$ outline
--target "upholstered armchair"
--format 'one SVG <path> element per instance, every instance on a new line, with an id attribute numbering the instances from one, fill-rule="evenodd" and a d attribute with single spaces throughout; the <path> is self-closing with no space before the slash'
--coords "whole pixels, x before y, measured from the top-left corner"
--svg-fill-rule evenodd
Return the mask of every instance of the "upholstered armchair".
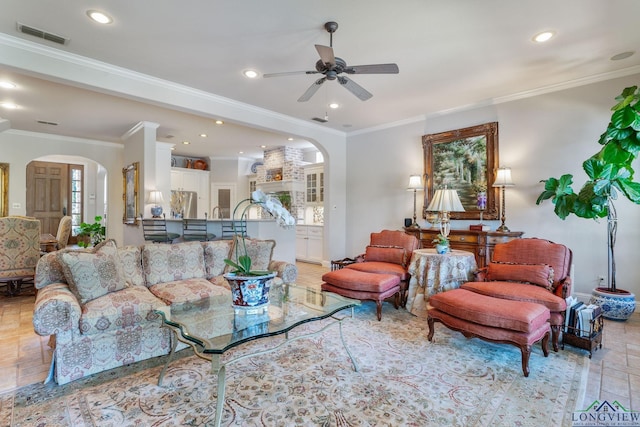
<path id="1" fill-rule="evenodd" d="M 554 351 L 558 351 L 558 343 L 560 332 L 564 324 L 566 309 L 566 303 L 565 298 L 571 294 L 571 277 L 572 251 L 564 245 L 537 238 L 523 238 L 495 245 L 492 261 L 489 265 L 476 273 L 475 281 L 463 284 L 461 288 L 485 295 L 504 299 L 537 303 L 547 307 L 550 311 L 550 321 Z"/>
<path id="2" fill-rule="evenodd" d="M 19 293 L 23 282 L 33 280 L 36 265 L 40 257 L 40 221 L 34 218 L 14 216 L 0 218 L 0 284 L 6 284 L 10 295 Z"/>
<path id="3" fill-rule="evenodd" d="M 418 249 L 420 243 L 417 237 L 406 233 L 402 231 L 388 230 L 383 230 L 380 232 L 371 233 L 370 242 L 366 249 L 366 252 L 356 258 L 357 262 L 350 264 L 344 267 L 364 272 L 373 273 L 393 274 L 400 278 L 400 301 L 402 307 L 406 307 L 408 286 L 410 278 L 410 275 L 407 270 L 409 264 L 414 250 Z"/>
<path id="4" fill-rule="evenodd" d="M 58 226 L 56 238 L 57 242 L 57 250 L 63 249 L 67 246 L 71 234 L 72 224 L 72 217 L 67 215 L 62 217 L 60 221 Z"/>

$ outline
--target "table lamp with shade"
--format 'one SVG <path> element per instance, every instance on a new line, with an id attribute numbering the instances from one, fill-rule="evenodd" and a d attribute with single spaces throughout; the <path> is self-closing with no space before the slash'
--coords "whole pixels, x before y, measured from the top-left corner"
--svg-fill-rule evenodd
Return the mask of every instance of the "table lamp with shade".
<path id="1" fill-rule="evenodd" d="M 505 224 L 506 217 L 505 200 L 505 188 L 515 186 L 512 180 L 511 173 L 511 169 L 507 167 L 500 167 L 497 172 L 493 187 L 501 188 L 501 224 L 496 231 L 501 232 L 510 232 L 509 228 Z"/>
<path id="2" fill-rule="evenodd" d="M 417 222 L 417 214 L 416 203 L 417 191 L 423 191 L 423 181 L 421 175 L 411 175 L 409 180 L 409 184 L 406 191 L 413 191 L 413 221 L 409 228 L 420 228 Z"/>
<path id="3" fill-rule="evenodd" d="M 164 203 L 163 196 L 161 191 L 154 190 L 150 191 L 149 196 L 146 203 L 153 204 L 150 210 L 153 218 L 160 218 L 163 212 L 162 203 Z"/>
<path id="4" fill-rule="evenodd" d="M 450 189 L 446 188 L 436 190 L 434 195 L 427 209 L 428 211 L 439 212 L 440 220 L 440 234 L 447 240 L 450 230 L 450 212 L 463 212 L 464 208 L 459 198 L 457 191 L 453 189 Z"/>

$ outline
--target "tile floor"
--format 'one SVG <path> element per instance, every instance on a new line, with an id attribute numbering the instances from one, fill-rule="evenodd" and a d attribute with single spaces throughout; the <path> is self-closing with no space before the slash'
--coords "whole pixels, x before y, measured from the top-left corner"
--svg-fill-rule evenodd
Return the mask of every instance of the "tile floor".
<path id="1" fill-rule="evenodd" d="M 636 312 L 629 321 L 623 322 L 605 320 L 603 340 L 603 348 L 594 352 L 591 360 L 588 380 L 584 400 L 586 406 L 597 399 L 620 402 L 628 410 L 640 411 L 640 312 Z M 47 376 L 52 353 L 47 344 L 49 338 L 37 336 L 33 331 L 32 322 L 32 314 L 35 298 L 33 294 L 15 297 L 0 296 L 0 347 L 3 351 L 0 360 L 0 392 L 9 391 L 19 387 L 41 381 Z M 298 263 L 300 284 L 319 284 L 321 275 L 329 269 L 314 264 Z M 587 352 L 567 346 L 564 351 L 577 351 L 586 356 Z"/>

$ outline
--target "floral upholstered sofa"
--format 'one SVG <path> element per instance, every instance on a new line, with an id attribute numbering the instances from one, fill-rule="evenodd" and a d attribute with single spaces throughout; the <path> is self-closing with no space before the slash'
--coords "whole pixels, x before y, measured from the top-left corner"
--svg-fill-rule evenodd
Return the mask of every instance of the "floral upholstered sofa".
<path id="1" fill-rule="evenodd" d="M 54 349 L 51 372 L 56 382 L 62 384 L 105 370 L 169 353 L 172 338 L 167 329 L 161 327 L 161 320 L 154 310 L 174 303 L 193 301 L 210 297 L 227 298 L 231 304 L 229 285 L 222 275 L 228 268 L 224 262 L 224 258 L 232 258 L 234 241 L 226 240 L 118 247 L 112 239 L 89 251 L 63 250 L 46 254 L 39 260 L 36 270 L 35 285 L 38 290 L 34 310 L 33 323 L 35 332 L 42 336 L 51 336 L 50 344 Z M 266 269 L 277 272 L 276 282 L 290 283 L 296 280 L 297 266 L 286 262 L 271 260 L 275 240 L 247 240 L 247 249 L 256 269 Z"/>

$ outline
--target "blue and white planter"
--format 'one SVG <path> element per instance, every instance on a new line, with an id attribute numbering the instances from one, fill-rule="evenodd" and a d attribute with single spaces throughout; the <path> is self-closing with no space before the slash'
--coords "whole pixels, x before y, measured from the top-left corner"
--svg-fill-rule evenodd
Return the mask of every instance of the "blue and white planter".
<path id="1" fill-rule="evenodd" d="M 614 293 L 606 290 L 608 288 L 595 288 L 592 292 L 590 303 L 596 304 L 602 307 L 603 315 L 604 318 L 614 320 L 628 320 L 634 312 L 636 307 L 635 296 L 634 294 L 629 292 L 623 293 Z"/>
<path id="2" fill-rule="evenodd" d="M 228 273 L 224 275 L 231 288 L 232 296 L 232 305 L 236 312 L 247 314 L 252 314 L 265 312 L 269 304 L 269 292 L 273 279 L 276 275 L 275 271 L 263 276 L 241 276 L 234 273 Z"/>

